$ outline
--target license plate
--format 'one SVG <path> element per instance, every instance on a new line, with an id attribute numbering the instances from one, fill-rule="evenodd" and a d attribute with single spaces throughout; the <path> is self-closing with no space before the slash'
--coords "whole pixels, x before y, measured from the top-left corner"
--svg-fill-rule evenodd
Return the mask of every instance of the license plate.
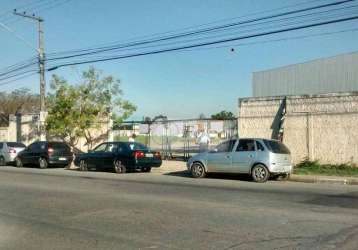
<path id="1" fill-rule="evenodd" d="M 151 153 L 146 153 L 145 156 L 148 157 L 153 157 L 153 154 Z"/>
<path id="2" fill-rule="evenodd" d="M 64 161 L 68 159 L 65 157 L 59 157 L 60 162 L 61 161 Z"/>

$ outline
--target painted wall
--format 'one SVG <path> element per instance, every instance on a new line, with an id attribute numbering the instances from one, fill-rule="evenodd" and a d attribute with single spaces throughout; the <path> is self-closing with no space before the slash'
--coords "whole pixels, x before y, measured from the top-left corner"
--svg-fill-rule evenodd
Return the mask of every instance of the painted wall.
<path id="1" fill-rule="evenodd" d="M 287 96 L 286 103 L 286 114 L 283 126 L 283 141 L 291 150 L 294 163 L 298 163 L 306 158 L 312 160 L 318 160 L 323 163 L 358 163 L 358 92 L 352 92 L 350 93 L 344 93 L 317 95 Z M 243 98 L 239 99 L 239 137 L 258 137 L 271 138 L 275 127 L 274 121 L 277 116 L 280 116 L 278 111 L 285 96 L 278 96 L 276 97 L 263 97 Z"/>

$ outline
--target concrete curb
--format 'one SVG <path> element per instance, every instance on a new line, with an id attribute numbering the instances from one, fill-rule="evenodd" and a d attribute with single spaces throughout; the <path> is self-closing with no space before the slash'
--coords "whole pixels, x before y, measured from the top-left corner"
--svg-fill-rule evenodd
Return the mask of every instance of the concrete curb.
<path id="1" fill-rule="evenodd" d="M 346 177 L 326 176 L 320 176 L 300 175 L 291 175 L 289 181 L 297 182 L 312 183 L 327 183 L 332 184 L 351 185 L 358 185 L 358 178 L 352 177 Z"/>

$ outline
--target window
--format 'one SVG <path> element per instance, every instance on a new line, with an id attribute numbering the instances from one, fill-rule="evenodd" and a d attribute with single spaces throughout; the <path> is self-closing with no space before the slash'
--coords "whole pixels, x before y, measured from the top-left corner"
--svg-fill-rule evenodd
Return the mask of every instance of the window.
<path id="1" fill-rule="evenodd" d="M 236 151 L 255 151 L 255 145 L 254 140 L 246 139 L 240 139 L 239 142 L 239 144 Z"/>
<path id="2" fill-rule="evenodd" d="M 4 148 L 3 147 L 3 143 L 0 142 L 0 149 Z"/>
<path id="3" fill-rule="evenodd" d="M 107 147 L 107 143 L 102 143 L 104 144 L 101 144 L 94 149 L 93 152 L 104 152 L 105 151 Z"/>
<path id="4" fill-rule="evenodd" d="M 29 148 L 30 151 L 39 151 L 40 149 L 40 142 L 35 142 L 31 144 L 30 144 L 28 148 Z"/>
<path id="5" fill-rule="evenodd" d="M 278 141 L 270 140 L 264 140 L 264 143 L 269 150 L 274 153 L 283 154 L 290 154 L 290 152 L 288 148 L 282 143 Z"/>
<path id="6" fill-rule="evenodd" d="M 7 142 L 8 147 L 18 147 L 23 148 L 26 146 L 22 143 L 14 142 Z"/>
<path id="7" fill-rule="evenodd" d="M 110 144 L 106 144 L 108 145 L 105 151 L 106 152 L 110 152 L 114 153 L 117 152 L 118 144 L 112 143 L 108 143 Z"/>
<path id="8" fill-rule="evenodd" d="M 134 151 L 139 150 L 143 151 L 147 151 L 149 149 L 143 144 L 134 142 L 130 142 L 128 145 L 130 149 L 130 150 Z"/>
<path id="9" fill-rule="evenodd" d="M 120 153 L 124 153 L 126 149 L 124 144 L 120 143 L 122 144 L 117 144 L 117 152 Z"/>
<path id="10" fill-rule="evenodd" d="M 228 140 L 230 141 L 226 141 L 222 143 L 217 146 L 215 152 L 231 152 L 236 142 L 236 140 Z"/>
<path id="11" fill-rule="evenodd" d="M 257 151 L 265 151 L 264 146 L 258 141 L 256 141 L 256 145 Z"/>

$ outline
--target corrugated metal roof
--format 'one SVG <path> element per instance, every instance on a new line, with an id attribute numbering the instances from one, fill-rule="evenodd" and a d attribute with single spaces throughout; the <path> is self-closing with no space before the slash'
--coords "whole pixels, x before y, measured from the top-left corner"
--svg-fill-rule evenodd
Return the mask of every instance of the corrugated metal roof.
<path id="1" fill-rule="evenodd" d="M 358 52 L 354 52 L 327 58 L 319 59 L 303 63 L 253 73 L 253 79 L 252 88 L 254 97 L 266 96 L 289 95 L 322 94 L 326 93 L 358 91 Z"/>

